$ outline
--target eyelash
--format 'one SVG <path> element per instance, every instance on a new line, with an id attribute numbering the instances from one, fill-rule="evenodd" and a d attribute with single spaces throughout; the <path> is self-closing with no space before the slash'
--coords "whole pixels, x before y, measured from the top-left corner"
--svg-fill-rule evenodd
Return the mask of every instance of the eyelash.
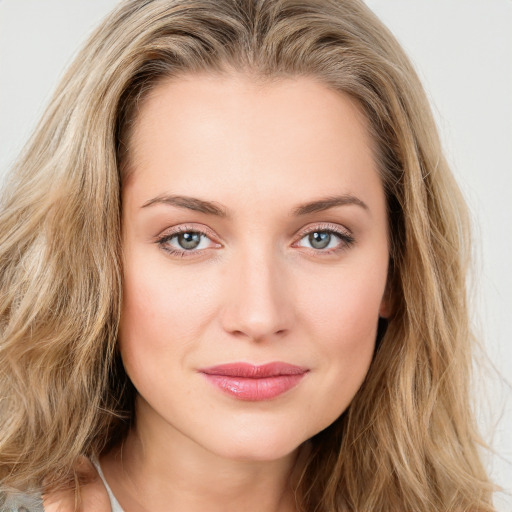
<path id="1" fill-rule="evenodd" d="M 355 242 L 355 240 L 348 230 L 343 230 L 331 224 L 320 224 L 302 231 L 299 236 L 298 241 L 293 244 L 296 244 L 309 235 L 316 232 L 333 235 L 339 239 L 340 243 L 335 247 L 327 250 L 310 248 L 304 248 L 317 254 L 326 255 L 336 254 L 351 247 Z M 212 239 L 214 235 L 210 231 L 191 226 L 183 225 L 170 232 L 163 235 L 157 238 L 155 243 L 164 251 L 172 256 L 185 258 L 195 256 L 206 249 L 194 250 L 182 250 L 171 248 L 168 244 L 172 239 L 181 234 L 186 233 L 192 233 Z"/>
<path id="2" fill-rule="evenodd" d="M 170 232 L 158 237 L 156 240 L 157 245 L 164 251 L 169 254 L 178 257 L 194 257 L 196 253 L 203 251 L 201 250 L 182 250 L 171 248 L 166 244 L 175 237 L 184 233 L 196 233 L 202 236 L 205 236 L 211 239 L 214 238 L 212 233 L 210 231 L 191 226 L 183 225 Z"/>
<path id="3" fill-rule="evenodd" d="M 301 232 L 297 243 L 312 233 L 326 233 L 330 235 L 333 235 L 339 239 L 339 244 L 335 247 L 327 250 L 311 248 L 305 248 L 312 251 L 316 254 L 327 255 L 336 254 L 349 248 L 356 242 L 352 234 L 348 230 L 344 230 L 335 225 L 324 223 L 308 228 Z"/>

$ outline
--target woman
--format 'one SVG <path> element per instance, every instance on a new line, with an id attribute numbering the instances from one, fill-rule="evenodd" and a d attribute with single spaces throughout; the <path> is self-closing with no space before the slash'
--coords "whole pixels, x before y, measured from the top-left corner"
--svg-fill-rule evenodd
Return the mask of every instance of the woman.
<path id="1" fill-rule="evenodd" d="M 121 3 L 97 30 L 69 70 L 6 189 L 1 212 L 1 380 L 0 474 L 5 508 L 21 502 L 14 489 L 44 493 L 45 510 L 148 510 L 369 511 L 492 510 L 490 485 L 476 450 L 480 442 L 471 413 L 468 392 L 471 341 L 466 308 L 465 275 L 469 250 L 465 207 L 444 159 L 425 96 L 412 67 L 392 36 L 363 4 L 357 1 L 134 0 Z"/>

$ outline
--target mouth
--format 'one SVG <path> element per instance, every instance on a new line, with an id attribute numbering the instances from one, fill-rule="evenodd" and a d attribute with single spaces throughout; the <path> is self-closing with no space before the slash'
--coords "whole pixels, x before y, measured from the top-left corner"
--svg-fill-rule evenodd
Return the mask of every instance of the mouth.
<path id="1" fill-rule="evenodd" d="M 252 401 L 260 401 L 273 399 L 297 386 L 309 370 L 305 368 L 281 362 L 275 362 L 262 365 L 255 365 L 248 363 L 237 362 L 205 368 L 199 370 L 211 384 L 215 386 L 223 392 L 239 400 Z"/>

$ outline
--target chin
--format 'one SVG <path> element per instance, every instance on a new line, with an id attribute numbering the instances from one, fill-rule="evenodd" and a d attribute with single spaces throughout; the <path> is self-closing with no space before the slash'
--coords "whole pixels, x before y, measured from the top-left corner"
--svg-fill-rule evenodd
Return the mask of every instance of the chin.
<path id="1" fill-rule="evenodd" d="M 288 457 L 297 450 L 302 443 L 297 444 L 293 444 L 282 442 L 272 442 L 260 441 L 260 442 L 248 445 L 243 443 L 227 445 L 222 446 L 217 452 L 218 456 L 231 460 L 245 462 L 270 462 L 279 460 Z"/>
<path id="2" fill-rule="evenodd" d="M 265 462 L 276 461 L 287 457 L 294 453 L 301 445 L 316 433 L 317 429 L 309 434 L 299 429 L 295 429 L 289 425 L 263 424 L 254 423 L 247 428 L 229 429 L 220 429 L 219 436 L 210 436 L 201 443 L 210 451 L 226 459 L 242 461 Z M 213 430 L 209 433 L 214 434 Z"/>

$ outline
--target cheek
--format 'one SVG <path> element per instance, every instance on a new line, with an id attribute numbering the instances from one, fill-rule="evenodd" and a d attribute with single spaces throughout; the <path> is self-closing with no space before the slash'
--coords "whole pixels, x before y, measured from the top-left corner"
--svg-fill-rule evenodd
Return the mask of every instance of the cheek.
<path id="1" fill-rule="evenodd" d="M 317 389 L 324 391 L 313 397 L 311 415 L 317 418 L 313 428 L 308 434 L 314 435 L 315 431 L 325 428 L 338 418 L 347 408 L 365 379 L 372 360 L 375 346 L 380 305 L 385 286 L 387 267 L 381 265 L 372 270 L 367 267 L 359 271 L 352 267 L 350 272 L 341 272 L 324 283 L 323 292 L 319 293 L 319 288 L 311 286 L 308 294 L 301 295 L 303 303 L 301 307 L 306 328 L 311 330 L 307 337 L 313 342 L 319 370 L 317 376 Z M 313 293 L 314 288 L 318 293 Z"/>
<path id="2" fill-rule="evenodd" d="M 152 261 L 150 257 L 137 258 L 137 252 L 133 251 L 129 260 L 124 262 L 123 300 L 119 336 L 119 345 L 127 373 L 135 384 L 142 380 L 147 380 L 154 384 L 158 374 L 155 370 L 162 367 L 166 371 L 172 366 L 181 364 L 185 352 L 190 350 L 195 338 L 194 334 L 198 327 L 197 319 L 201 317 L 201 303 L 197 289 L 190 281 L 179 276 L 168 276 L 169 272 L 157 261 Z"/>
<path id="3" fill-rule="evenodd" d="M 315 283 L 311 282 L 309 287 L 301 294 L 302 300 L 301 310 L 311 326 L 324 333 L 321 337 L 335 353 L 339 350 L 358 351 L 369 342 L 373 343 L 386 279 L 387 267 L 381 264 L 379 268 L 372 269 L 368 266 L 359 268 L 349 267 L 333 274 Z"/>
<path id="4" fill-rule="evenodd" d="M 198 328 L 212 306 L 210 298 L 213 294 L 210 289 L 211 285 L 208 280 L 200 279 L 192 267 L 172 269 L 168 262 L 159 254 L 151 250 L 137 251 L 132 249 L 129 260 L 124 263 L 123 300 L 121 326 L 121 332 L 124 339 L 144 340 L 150 344 L 161 344 L 160 348 L 165 349 L 170 338 L 177 344 L 185 343 Z"/>
<path id="5" fill-rule="evenodd" d="M 350 282 L 345 281 L 343 289 L 336 289 L 331 296 L 324 297 L 324 305 L 323 312 L 317 311 L 317 325 L 322 334 L 323 343 L 319 347 L 324 358 L 329 358 L 330 371 L 326 374 L 332 381 L 334 385 L 342 385 L 348 394 L 356 392 L 364 377 L 371 361 L 375 345 L 378 318 L 379 296 L 370 290 L 361 288 L 360 283 L 355 283 L 352 287 Z"/>

